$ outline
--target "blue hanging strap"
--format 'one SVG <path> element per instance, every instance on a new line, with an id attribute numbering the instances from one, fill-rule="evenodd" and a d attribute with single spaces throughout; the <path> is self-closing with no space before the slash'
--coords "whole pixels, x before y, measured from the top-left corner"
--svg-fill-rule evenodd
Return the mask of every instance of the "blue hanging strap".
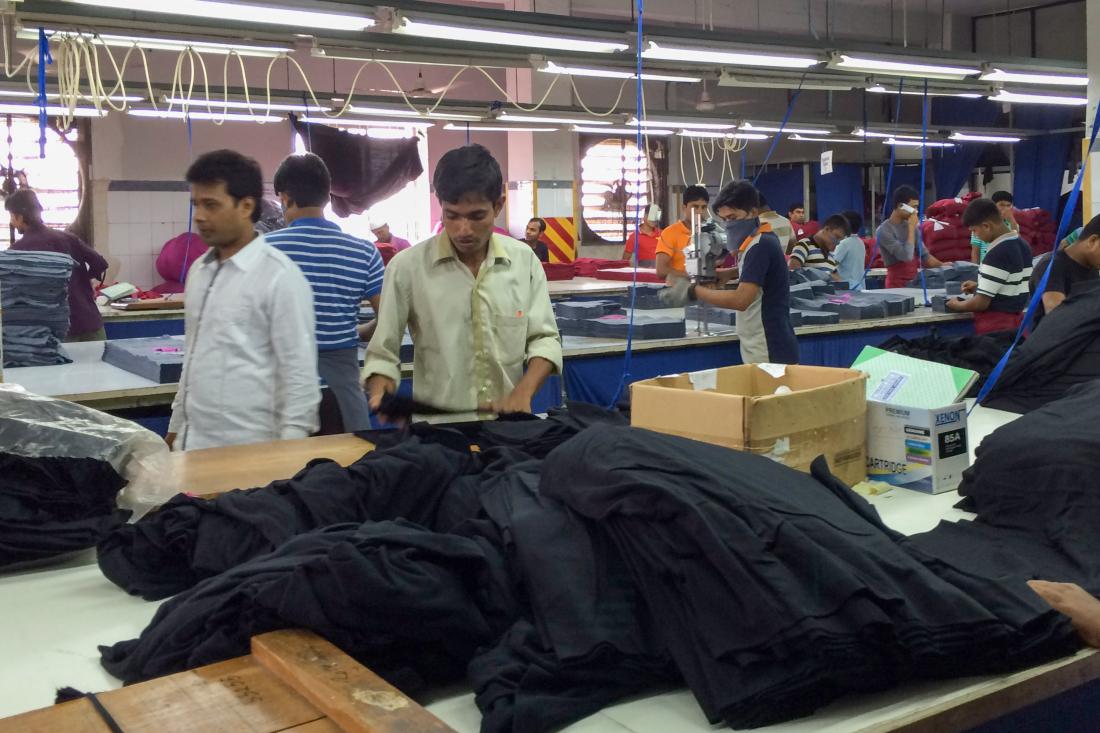
<path id="1" fill-rule="evenodd" d="M 896 161 L 896 146 L 890 146 L 890 160 L 885 185 L 882 218 L 883 222 L 887 219 L 891 210 L 891 194 L 890 190 Z M 875 236 L 871 254 L 866 264 L 865 271 L 860 282 L 862 286 L 866 287 L 866 282 L 869 272 L 878 253 L 878 245 L 877 236 Z M 896 132 L 900 118 L 902 95 L 904 84 L 904 79 L 899 79 L 899 90 L 895 113 L 894 128 Z M 866 145 L 867 137 L 867 118 L 864 114 L 864 145 Z M 872 211 L 875 206 L 872 199 Z"/>
<path id="2" fill-rule="evenodd" d="M 1100 103 L 1094 116 L 1087 153 L 1083 157 L 1081 170 L 1078 175 L 1063 211 L 1051 255 L 1051 259 L 1031 298 L 1027 309 L 1012 343 L 990 374 L 978 395 L 974 405 L 981 404 L 992 391 L 1003 372 L 1015 348 L 1028 328 L 1047 286 L 1053 267 L 1053 259 L 1058 250 L 1058 245 L 1066 235 L 1077 205 L 1084 179 L 1088 172 L 1088 157 L 1095 144 L 1100 126 Z"/>
<path id="3" fill-rule="evenodd" d="M 929 115 L 928 82 L 925 78 L 922 102 L 922 134 L 921 157 L 921 183 L 917 216 L 918 220 L 916 235 L 916 255 L 920 274 L 924 303 L 927 308 L 931 305 L 928 295 L 924 262 L 923 235 L 920 219 L 924 212 L 925 206 L 926 169 L 927 159 L 927 144 Z"/>
<path id="4" fill-rule="evenodd" d="M 803 84 L 805 80 L 807 72 L 804 72 L 800 80 L 797 88 L 791 98 L 779 128 L 778 132 L 775 133 L 770 147 L 763 162 L 760 166 L 752 182 L 753 186 L 755 187 L 759 178 L 763 173 L 779 142 L 792 113 L 796 102 L 801 92 Z M 744 167 L 744 154 L 743 152 L 742 163 Z"/>
<path id="5" fill-rule="evenodd" d="M 185 283 L 188 270 L 188 263 L 190 247 L 192 238 L 193 220 L 193 210 L 194 204 L 189 194 L 188 224 L 187 239 L 184 257 L 181 266 L 181 270 L 179 281 L 182 285 Z M 188 155 L 189 162 L 192 159 L 193 137 L 192 124 L 189 112 L 185 117 L 186 123 Z"/>
<path id="6" fill-rule="evenodd" d="M 627 339 L 622 378 L 612 397 L 607 409 L 611 410 L 630 383 L 631 377 L 633 337 L 637 291 L 640 227 L 639 217 L 635 213 L 634 222 L 635 247 L 632 259 L 633 263 L 630 304 L 627 328 Z M 635 118 L 637 122 L 635 131 L 636 155 L 640 159 L 643 154 L 648 155 L 648 150 L 643 148 L 643 116 L 644 112 L 642 70 L 643 28 L 643 0 L 636 0 L 637 17 L 636 22 L 636 113 Z M 625 197 L 629 211 L 629 188 L 627 188 Z"/>
<path id="7" fill-rule="evenodd" d="M 40 136 L 39 140 L 40 158 L 44 159 L 46 155 L 46 131 L 48 118 L 47 113 L 46 72 L 46 65 L 54 63 L 50 52 L 48 39 L 44 29 L 40 27 L 38 35 L 38 67 L 37 71 L 38 93 L 36 103 L 39 108 L 39 120 Z"/>

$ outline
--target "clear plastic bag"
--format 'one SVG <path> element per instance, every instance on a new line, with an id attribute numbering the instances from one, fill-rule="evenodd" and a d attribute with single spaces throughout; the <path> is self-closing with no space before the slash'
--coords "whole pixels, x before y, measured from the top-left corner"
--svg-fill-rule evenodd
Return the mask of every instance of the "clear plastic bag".
<path id="1" fill-rule="evenodd" d="M 118 497 L 119 506 L 134 511 L 132 522 L 176 494 L 170 482 L 169 449 L 160 437 L 136 423 L 82 405 L 30 393 L 17 385 L 0 383 L 0 451 L 28 457 L 94 458 L 110 463 L 127 484 Z"/>

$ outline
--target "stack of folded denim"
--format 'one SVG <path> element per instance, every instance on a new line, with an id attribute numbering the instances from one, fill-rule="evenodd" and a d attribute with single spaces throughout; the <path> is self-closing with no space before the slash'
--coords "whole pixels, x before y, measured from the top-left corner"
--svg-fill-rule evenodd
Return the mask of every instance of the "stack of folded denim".
<path id="1" fill-rule="evenodd" d="M 3 366 L 9 368 L 26 366 L 62 364 L 71 362 L 61 349 L 61 340 L 65 338 L 69 329 L 68 285 L 74 264 L 73 258 L 61 253 L 45 252 L 0 251 L 0 304 L 3 310 Z"/>

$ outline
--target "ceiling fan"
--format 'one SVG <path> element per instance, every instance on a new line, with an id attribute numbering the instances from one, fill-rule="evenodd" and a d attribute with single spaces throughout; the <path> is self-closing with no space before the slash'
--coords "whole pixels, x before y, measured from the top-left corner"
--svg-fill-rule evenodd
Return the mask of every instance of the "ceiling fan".
<path id="1" fill-rule="evenodd" d="M 447 90 L 447 84 L 442 84 L 436 87 L 427 87 L 423 76 L 422 71 L 418 71 L 416 84 L 412 87 L 404 90 L 390 89 L 379 89 L 374 91 L 395 94 L 403 94 L 411 98 L 432 97 L 437 97 Z M 450 87 L 451 91 L 462 86 L 463 82 L 459 81 Z"/>
<path id="2" fill-rule="evenodd" d="M 694 109 L 699 112 L 712 112 L 720 108 L 736 106 L 751 103 L 751 100 L 736 100 L 720 102 L 715 102 L 709 92 L 705 78 L 702 83 L 702 90 L 698 99 L 694 105 Z"/>

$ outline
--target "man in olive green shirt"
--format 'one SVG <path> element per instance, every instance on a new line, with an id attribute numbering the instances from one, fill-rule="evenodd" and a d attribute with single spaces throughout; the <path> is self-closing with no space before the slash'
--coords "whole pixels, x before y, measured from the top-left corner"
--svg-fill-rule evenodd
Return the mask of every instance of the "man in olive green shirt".
<path id="1" fill-rule="evenodd" d="M 375 333 L 369 345 L 363 371 L 372 409 L 377 411 L 385 393 L 395 391 L 400 378 L 400 341 L 407 326 L 414 342 L 413 392 L 415 400 L 451 411 L 467 411 L 450 419 L 469 420 L 478 414 L 531 412 L 531 400 L 548 377 L 562 370 L 562 350 L 542 264 L 528 245 L 493 231 L 493 221 L 504 205 L 503 180 L 498 163 L 483 146 L 470 145 L 447 152 L 438 164 L 432 181 L 442 208 L 443 232 L 396 255 L 387 266 Z"/>

